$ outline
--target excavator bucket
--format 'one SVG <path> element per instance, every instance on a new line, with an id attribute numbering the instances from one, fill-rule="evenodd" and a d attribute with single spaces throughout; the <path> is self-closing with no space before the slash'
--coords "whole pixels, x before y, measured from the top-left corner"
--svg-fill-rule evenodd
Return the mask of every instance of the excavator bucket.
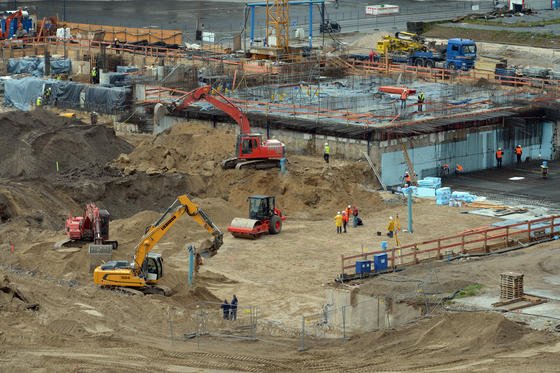
<path id="1" fill-rule="evenodd" d="M 262 222 L 258 220 L 242 218 L 234 218 L 228 227 L 228 231 L 235 237 L 240 238 L 250 238 L 254 239 L 264 232 L 262 228 Z"/>
<path id="2" fill-rule="evenodd" d="M 199 243 L 196 247 L 196 252 L 205 258 L 212 257 L 217 254 L 217 252 L 221 246 L 223 242 L 223 235 L 219 235 L 214 238 L 214 240 L 206 239 Z"/>

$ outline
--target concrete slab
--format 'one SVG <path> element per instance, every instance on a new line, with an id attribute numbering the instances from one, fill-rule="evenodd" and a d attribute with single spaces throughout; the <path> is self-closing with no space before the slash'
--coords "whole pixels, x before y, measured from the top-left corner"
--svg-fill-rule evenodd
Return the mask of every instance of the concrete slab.
<path id="1" fill-rule="evenodd" d="M 506 167 L 489 169 L 465 174 L 459 177 L 453 175 L 449 176 L 444 180 L 444 184 L 454 189 L 468 190 L 475 194 L 485 196 L 490 199 L 514 206 L 523 205 L 534 205 L 546 207 L 555 210 L 560 210 L 560 189 L 556 183 L 560 178 L 560 161 L 549 161 L 549 173 L 546 179 L 542 179 L 540 167 L 541 162 L 533 161 L 534 162 L 523 163 L 521 167 Z M 522 180 L 509 180 L 516 176 L 524 177 Z"/>

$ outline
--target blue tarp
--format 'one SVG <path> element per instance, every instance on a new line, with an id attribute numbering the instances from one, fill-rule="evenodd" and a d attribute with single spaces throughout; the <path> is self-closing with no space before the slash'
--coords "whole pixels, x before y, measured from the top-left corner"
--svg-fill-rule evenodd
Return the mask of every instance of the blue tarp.
<path id="1" fill-rule="evenodd" d="M 37 98 L 44 96 L 45 87 L 51 87 L 51 96 L 48 102 L 44 103 L 59 107 L 79 109 L 84 108 L 90 111 L 96 111 L 102 113 L 114 113 L 127 109 L 130 105 L 130 89 L 119 87 L 111 87 L 89 86 L 77 82 L 55 80 L 51 79 L 47 80 L 34 77 L 26 77 L 22 79 L 10 79 L 5 81 L 5 105 L 12 106 L 24 111 L 29 111 L 36 102 Z M 83 105 L 81 102 L 81 95 L 85 90 L 84 99 Z"/>
<path id="2" fill-rule="evenodd" d="M 114 87 L 110 88 L 108 87 L 90 86 L 85 89 L 85 109 L 89 111 L 95 111 L 105 113 L 111 113 L 124 110 L 130 105 L 130 89 L 122 87 Z"/>
<path id="3" fill-rule="evenodd" d="M 11 58 L 8 62 L 8 73 L 13 74 L 20 74 L 27 73 L 39 77 L 44 75 L 44 58 L 32 57 L 25 57 L 23 58 Z M 65 73 L 69 74 L 71 71 L 71 60 L 62 58 L 51 58 L 50 62 L 51 68 L 51 74 L 55 75 Z"/>
<path id="4" fill-rule="evenodd" d="M 42 96 L 45 83 L 45 80 L 34 77 L 28 77 L 21 79 L 13 79 L 5 81 L 5 90 L 4 97 L 5 105 L 9 106 L 13 106 L 23 111 L 29 111 L 35 103 L 38 97 Z"/>
<path id="5" fill-rule="evenodd" d="M 64 81 L 56 81 L 52 86 L 52 92 L 51 99 L 49 103 L 54 105 L 58 107 L 67 108 L 80 108 L 80 96 L 81 92 L 85 89 L 86 85 L 80 83 Z"/>

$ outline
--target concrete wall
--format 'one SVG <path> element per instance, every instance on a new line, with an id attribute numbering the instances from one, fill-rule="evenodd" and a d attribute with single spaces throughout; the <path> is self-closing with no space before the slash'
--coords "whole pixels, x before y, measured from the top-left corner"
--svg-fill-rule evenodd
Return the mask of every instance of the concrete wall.
<path id="1" fill-rule="evenodd" d="M 362 295 L 354 293 L 350 290 L 342 289 L 326 289 L 326 299 L 327 305 L 321 328 L 327 332 L 325 336 L 339 336 L 343 334 L 344 328 L 347 335 L 355 334 L 394 327 L 405 323 L 415 319 L 421 316 L 422 310 L 396 301 L 391 297 L 375 297 Z M 314 334 L 313 330 L 309 330 L 310 334 Z"/>
<path id="2" fill-rule="evenodd" d="M 505 154 L 503 160 L 503 165 L 512 165 L 515 161 L 514 147 L 519 143 L 523 148 L 523 161 L 528 157 L 532 159 L 553 159 L 553 134 L 556 130 L 552 122 L 545 122 L 537 124 L 521 124 L 502 126 L 489 126 L 477 129 L 448 131 L 444 133 L 436 133 L 411 139 L 415 147 L 408 146 L 408 153 L 413 163 L 415 171 L 420 179 L 429 176 L 437 176 L 438 168 L 442 165 L 448 163 L 452 169 L 457 163 L 462 164 L 466 172 L 496 167 L 495 152 L 499 146 L 504 150 Z M 383 182 L 387 185 L 397 185 L 402 183 L 402 177 L 408 169 L 402 150 L 397 140 L 380 142 L 380 148 L 387 148 L 392 150 L 381 154 L 381 170 Z"/>
<path id="3" fill-rule="evenodd" d="M 270 129 L 270 137 L 282 141 L 286 146 L 287 154 L 299 154 L 316 155 L 322 157 L 323 153 L 324 143 L 328 142 L 331 148 L 331 159 L 348 159 L 355 160 L 364 158 L 362 152 L 367 151 L 367 141 L 342 138 L 304 133 L 285 130 Z M 154 118 L 153 134 L 158 134 L 178 123 L 189 123 L 183 118 L 167 116 L 159 118 Z M 229 123 L 219 123 L 220 126 L 227 126 L 239 133 L 239 126 Z M 255 132 L 266 134 L 266 129 L 262 128 L 255 128 Z M 210 122 L 208 126 L 213 126 Z"/>
<path id="4" fill-rule="evenodd" d="M 462 164 L 466 172 L 496 167 L 495 152 L 499 146 L 505 151 L 503 165 L 512 165 L 515 161 L 514 147 L 520 143 L 523 148 L 523 161 L 528 157 L 532 159 L 554 159 L 560 146 L 560 129 L 556 123 L 543 122 L 535 124 L 513 124 L 491 125 L 482 127 L 441 132 L 419 136 L 406 140 L 409 154 L 419 178 L 437 175 L 439 166 L 448 163 L 453 169 L 456 163 Z M 332 159 L 358 160 L 363 158 L 363 154 L 368 148 L 368 142 L 364 140 L 357 140 L 283 130 L 270 129 L 270 136 L 280 140 L 286 144 L 287 154 L 302 154 L 322 156 L 324 143 L 329 142 Z M 402 151 L 400 139 L 369 143 L 371 157 L 374 164 L 381 172 L 382 181 L 387 185 L 398 185 L 402 183 L 402 177 L 408 168 Z M 189 123 L 182 118 L 164 116 L 154 124 L 154 135 L 178 123 Z M 237 125 L 220 123 L 219 126 L 228 126 L 238 132 Z M 266 133 L 266 129 L 257 128 L 256 132 Z"/>

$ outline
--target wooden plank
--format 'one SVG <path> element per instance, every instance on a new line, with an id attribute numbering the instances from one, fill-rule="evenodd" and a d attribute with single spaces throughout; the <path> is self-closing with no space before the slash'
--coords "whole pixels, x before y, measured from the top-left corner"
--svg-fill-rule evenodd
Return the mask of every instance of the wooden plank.
<path id="1" fill-rule="evenodd" d="M 387 191 L 386 185 L 382 182 L 381 178 L 372 161 L 368 154 L 366 152 L 362 152 L 363 154 L 370 166 L 378 180 L 384 191 Z"/>
<path id="2" fill-rule="evenodd" d="M 112 43 L 114 39 L 118 39 L 123 42 L 134 42 L 146 39 L 150 43 L 161 41 L 171 44 L 182 44 L 182 30 L 145 29 L 122 27 L 117 26 L 89 24 L 68 22 L 64 22 L 64 27 L 70 27 L 72 35 L 81 34 L 83 39 L 87 39 L 92 32 L 105 32 L 103 41 Z"/>
<path id="3" fill-rule="evenodd" d="M 402 142 L 401 143 L 402 151 L 408 166 L 408 171 L 411 178 L 411 183 L 413 184 L 417 184 L 417 178 L 416 174 L 414 170 L 413 164 L 409 156 L 406 143 Z"/>

